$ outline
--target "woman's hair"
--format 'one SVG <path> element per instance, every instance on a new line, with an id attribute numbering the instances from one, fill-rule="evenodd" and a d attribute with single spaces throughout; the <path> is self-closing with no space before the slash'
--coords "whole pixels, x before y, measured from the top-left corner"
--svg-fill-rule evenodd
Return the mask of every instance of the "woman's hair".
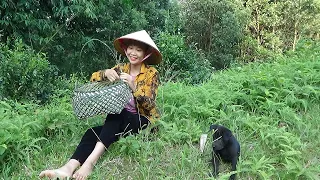
<path id="1" fill-rule="evenodd" d="M 139 46 L 141 48 L 146 52 L 147 52 L 150 46 L 142 42 L 130 39 L 128 40 L 126 40 L 122 43 L 127 47 L 131 45 Z"/>

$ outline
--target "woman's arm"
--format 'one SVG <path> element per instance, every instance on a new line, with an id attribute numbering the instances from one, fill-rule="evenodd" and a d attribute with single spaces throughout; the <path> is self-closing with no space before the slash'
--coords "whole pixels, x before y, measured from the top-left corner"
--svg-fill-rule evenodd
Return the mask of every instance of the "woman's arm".
<path id="1" fill-rule="evenodd" d="M 112 82 L 120 78 L 119 75 L 121 71 L 121 67 L 120 65 L 116 65 L 116 66 L 110 69 L 100 70 L 96 72 L 94 72 L 91 76 L 90 81 L 92 82 L 99 81 L 103 81 L 108 80 Z"/>

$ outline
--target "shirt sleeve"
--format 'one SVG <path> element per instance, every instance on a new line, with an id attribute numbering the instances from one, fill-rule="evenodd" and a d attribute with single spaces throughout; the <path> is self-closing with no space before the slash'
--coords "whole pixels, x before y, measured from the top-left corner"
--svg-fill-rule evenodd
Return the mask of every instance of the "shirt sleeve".
<path id="1" fill-rule="evenodd" d="M 100 70 L 96 72 L 95 72 L 91 75 L 90 82 L 103 81 L 107 80 L 106 76 L 105 78 L 104 76 L 104 72 L 106 69 L 104 70 Z M 120 74 L 122 70 L 121 69 L 123 68 L 121 64 L 120 66 L 119 64 L 110 69 L 114 69 L 118 74 Z"/>
<path id="2" fill-rule="evenodd" d="M 96 72 L 95 72 L 91 75 L 90 82 L 102 81 L 103 79 L 103 71 L 98 71 Z"/>

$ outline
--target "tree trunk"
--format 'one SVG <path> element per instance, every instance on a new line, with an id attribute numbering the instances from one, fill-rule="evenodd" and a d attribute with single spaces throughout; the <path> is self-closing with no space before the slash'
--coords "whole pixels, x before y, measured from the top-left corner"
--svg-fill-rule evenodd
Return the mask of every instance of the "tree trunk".
<path id="1" fill-rule="evenodd" d="M 272 31 L 273 35 L 275 35 L 275 26 L 273 24 Z M 275 51 L 275 43 L 272 43 L 272 51 Z"/>
<path id="2" fill-rule="evenodd" d="M 259 21 L 259 17 L 258 8 L 254 9 L 256 10 L 256 18 L 255 16 L 256 22 L 256 30 L 257 36 L 258 46 L 260 46 L 260 25 L 258 19 Z"/>
<path id="3" fill-rule="evenodd" d="M 296 45 L 298 38 L 298 30 L 297 29 L 298 23 L 296 20 L 294 27 L 294 40 L 293 41 L 292 50 L 295 51 Z"/>

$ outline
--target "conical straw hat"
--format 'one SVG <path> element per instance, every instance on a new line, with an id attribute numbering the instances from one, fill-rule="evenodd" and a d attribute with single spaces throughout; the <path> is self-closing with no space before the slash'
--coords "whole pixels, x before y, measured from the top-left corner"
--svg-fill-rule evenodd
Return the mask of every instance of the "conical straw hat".
<path id="1" fill-rule="evenodd" d="M 145 30 L 141 30 L 121 37 L 116 39 L 115 38 L 114 45 L 115 49 L 120 53 L 125 56 L 126 56 L 123 47 L 124 49 L 125 44 L 124 42 L 128 40 L 135 40 L 146 44 L 150 46 L 152 51 L 148 50 L 149 51 L 145 54 L 149 54 L 151 52 L 153 53 L 145 60 L 146 64 L 154 65 L 159 64 L 162 60 L 162 56 L 158 48 L 147 32 Z"/>

